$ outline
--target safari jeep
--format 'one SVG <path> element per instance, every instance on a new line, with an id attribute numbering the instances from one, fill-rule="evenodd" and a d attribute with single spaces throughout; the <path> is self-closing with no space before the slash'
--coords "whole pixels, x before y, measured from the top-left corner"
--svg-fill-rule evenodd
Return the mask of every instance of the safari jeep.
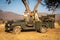
<path id="1" fill-rule="evenodd" d="M 22 31 L 20 30 L 36 30 L 38 32 L 43 33 L 47 32 L 47 28 L 54 28 L 55 16 L 56 15 L 46 15 L 48 16 L 44 16 L 40 17 L 41 22 L 37 21 L 39 22 L 35 22 L 33 19 L 33 21 L 27 22 L 24 20 L 14 21 L 16 22 L 12 21 L 8 21 L 5 25 L 5 32 L 8 32 L 19 33 Z"/>

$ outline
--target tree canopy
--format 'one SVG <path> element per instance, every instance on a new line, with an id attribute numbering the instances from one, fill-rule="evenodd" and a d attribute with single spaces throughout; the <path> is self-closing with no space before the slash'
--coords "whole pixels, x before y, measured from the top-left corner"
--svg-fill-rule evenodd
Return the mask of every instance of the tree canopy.
<path id="1" fill-rule="evenodd" d="M 48 11 L 58 8 L 60 8 L 60 0 L 34 0 L 37 1 L 43 1 L 42 5 L 44 2 L 45 4 L 44 5 L 50 10 Z M 12 0 L 6 0 L 7 3 L 10 4 Z M 28 1 L 29 1 L 30 0 L 28 0 Z"/>
<path id="2" fill-rule="evenodd" d="M 46 6 L 49 10 L 54 10 L 52 9 L 60 8 L 60 0 L 44 0 L 44 2 Z"/>

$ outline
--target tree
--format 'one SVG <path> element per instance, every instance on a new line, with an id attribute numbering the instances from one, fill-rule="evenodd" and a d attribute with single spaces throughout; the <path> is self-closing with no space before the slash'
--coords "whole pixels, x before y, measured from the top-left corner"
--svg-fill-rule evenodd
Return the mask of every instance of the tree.
<path id="1" fill-rule="evenodd" d="M 11 0 L 6 0 L 6 1 L 9 5 L 11 2 Z"/>
<path id="2" fill-rule="evenodd" d="M 44 0 L 44 2 L 46 6 L 49 10 L 49 11 L 52 10 L 54 11 L 51 13 L 54 13 L 57 8 L 60 8 L 60 0 Z"/>
<path id="3" fill-rule="evenodd" d="M 44 5 L 48 8 L 49 12 L 50 10 L 53 10 L 53 12 L 52 13 L 54 13 L 57 8 L 60 8 L 60 0 L 35 0 L 35 1 L 38 1 L 37 4 L 35 5 L 34 10 L 36 10 L 38 8 L 39 2 L 41 4 L 41 1 L 45 1 L 42 4 L 45 3 Z M 28 9 L 30 11 L 29 6 L 28 7 L 26 7 L 28 5 L 27 2 L 25 2 L 26 3 L 26 5 L 24 4 L 27 10 Z M 6 1 L 9 4 L 11 3 L 11 0 L 6 0 Z M 27 0 L 24 0 L 24 1 L 27 1 Z M 23 3 L 23 0 L 22 0 Z M 29 0 L 28 0 L 29 1 Z"/>

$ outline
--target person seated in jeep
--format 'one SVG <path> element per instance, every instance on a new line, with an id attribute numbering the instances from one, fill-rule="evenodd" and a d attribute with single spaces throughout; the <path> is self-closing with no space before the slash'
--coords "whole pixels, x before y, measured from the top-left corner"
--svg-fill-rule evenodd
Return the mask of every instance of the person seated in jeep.
<path id="1" fill-rule="evenodd" d="M 24 16 L 25 18 L 24 17 L 25 21 L 29 22 L 29 21 L 33 22 L 31 21 L 41 21 L 38 16 L 37 10 L 34 11 L 30 12 L 32 13 L 28 13 L 27 11 L 25 11 Z"/>
<path id="2" fill-rule="evenodd" d="M 30 19 L 28 18 L 30 18 L 29 14 L 30 13 L 26 11 L 28 10 L 25 10 L 24 15 L 24 19 L 27 25 L 27 21 L 28 23 Z"/>

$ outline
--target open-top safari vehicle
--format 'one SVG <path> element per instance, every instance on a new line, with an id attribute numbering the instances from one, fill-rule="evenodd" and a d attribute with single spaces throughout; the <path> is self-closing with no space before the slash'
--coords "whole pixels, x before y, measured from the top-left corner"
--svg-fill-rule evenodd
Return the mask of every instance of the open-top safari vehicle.
<path id="1" fill-rule="evenodd" d="M 31 12 L 27 3 L 26 0 L 22 0 L 23 4 L 25 5 L 26 8 L 26 11 L 27 13 L 26 14 L 28 14 L 27 16 L 26 15 L 24 16 L 25 18 L 24 20 L 16 21 L 15 22 L 14 21 L 9 21 L 5 24 L 5 31 L 8 32 L 12 31 L 13 33 L 20 33 L 21 32 L 21 30 L 33 30 L 33 29 L 36 30 L 38 32 L 44 33 L 47 32 L 47 28 L 54 28 L 55 16 L 54 14 L 48 15 L 47 16 L 38 17 L 34 14 L 37 13 L 36 9 L 37 9 L 38 5 L 40 3 L 40 1 L 37 2 L 37 4 L 35 6 L 33 12 Z M 29 13 L 29 14 L 28 13 Z"/>

